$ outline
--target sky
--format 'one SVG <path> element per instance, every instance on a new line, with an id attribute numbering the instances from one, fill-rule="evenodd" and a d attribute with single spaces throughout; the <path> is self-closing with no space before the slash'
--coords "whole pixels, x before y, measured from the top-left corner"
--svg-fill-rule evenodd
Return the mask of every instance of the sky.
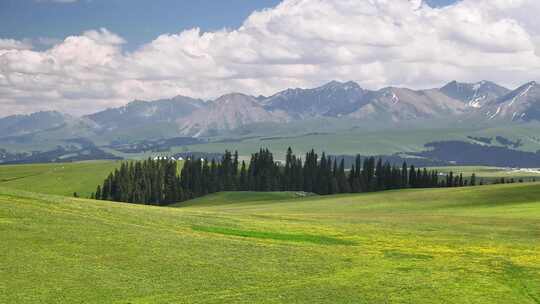
<path id="1" fill-rule="evenodd" d="M 224 28 L 235 28 L 241 25 L 244 19 L 255 10 L 274 6 L 279 4 L 279 0 L 229 0 L 225 1 L 207 0 L 188 1 L 184 0 L 81 0 L 77 1 L 69 0 L 0 0 L 0 37 L 18 39 L 31 39 L 38 43 L 44 38 L 48 41 L 58 41 L 70 35 L 77 35 L 89 29 L 105 28 L 123 37 L 127 42 L 125 47 L 131 50 L 144 43 L 148 43 L 161 34 L 166 33 L 175 33 L 189 28 L 198 27 L 205 31 L 212 31 Z"/>
<path id="2" fill-rule="evenodd" d="M 540 11 L 540 1 L 534 0 L 312 0 L 204 0 L 192 1 L 156 0 L 0 0 L 0 116 L 46 110 L 55 110 L 80 115 L 111 107 L 121 106 L 134 99 L 151 100 L 183 95 L 209 99 L 231 92 L 268 95 L 289 87 L 314 87 L 332 80 L 355 81 L 365 88 L 376 89 L 386 86 L 405 86 L 415 88 L 438 87 L 451 80 L 473 82 L 488 79 L 512 88 L 529 81 L 540 79 L 540 22 L 536 16 Z"/>
<path id="3" fill-rule="evenodd" d="M 237 28 L 253 11 L 273 7 L 279 4 L 280 0 L 229 0 L 225 1 L 207 0 L 188 1 L 183 0 L 71 0 L 0 0 L 0 37 L 32 41 L 36 47 L 43 49 L 71 35 L 76 35 L 90 29 L 105 28 L 121 36 L 126 40 L 125 49 L 132 50 L 164 33 L 175 33 L 198 26 L 203 31 L 213 31 L 225 28 Z M 452 3 L 457 0 L 429 0 L 429 4 L 436 6 L 444 6 Z"/>

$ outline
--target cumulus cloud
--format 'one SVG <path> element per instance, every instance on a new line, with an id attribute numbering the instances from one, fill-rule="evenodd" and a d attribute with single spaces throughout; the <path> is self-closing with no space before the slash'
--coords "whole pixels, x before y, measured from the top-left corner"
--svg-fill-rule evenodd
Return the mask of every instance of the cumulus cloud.
<path id="1" fill-rule="evenodd" d="M 22 41 L 11 39 L 1 39 L 0 37 L 0 51 L 3 50 L 17 50 L 32 49 L 32 46 L 33 47 L 31 43 L 27 41 Z"/>
<path id="2" fill-rule="evenodd" d="M 288 87 L 311 87 L 334 79 L 356 81 L 368 89 L 391 85 L 419 88 L 439 86 L 449 80 L 475 81 L 487 78 L 512 87 L 530 80 L 540 79 L 540 22 L 536 15 L 540 10 L 540 2 L 536 0 L 466 0 L 441 8 L 433 8 L 417 0 L 285 0 L 276 7 L 252 13 L 238 29 L 208 32 L 192 29 L 173 34 L 163 34 L 132 52 L 123 51 L 124 38 L 104 29 L 88 31 L 78 36 L 72 36 L 44 51 L 35 51 L 28 47 L 16 47 L 20 41 L 0 40 L 0 101 L 3 111 L 0 115 L 46 109 L 57 109 L 77 114 L 86 113 L 107 107 L 121 105 L 133 99 L 153 99 L 171 97 L 179 94 L 207 98 L 234 91 L 256 94 L 270 94 Z"/>

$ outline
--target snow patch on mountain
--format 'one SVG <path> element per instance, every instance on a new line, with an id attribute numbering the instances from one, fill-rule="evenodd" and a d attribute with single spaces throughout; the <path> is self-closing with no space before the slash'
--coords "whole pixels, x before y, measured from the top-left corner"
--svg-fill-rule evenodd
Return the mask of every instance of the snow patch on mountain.
<path id="1" fill-rule="evenodd" d="M 497 109 L 497 110 L 494 114 L 489 117 L 490 120 L 494 118 L 499 114 L 501 110 L 501 106 L 500 105 Z"/>

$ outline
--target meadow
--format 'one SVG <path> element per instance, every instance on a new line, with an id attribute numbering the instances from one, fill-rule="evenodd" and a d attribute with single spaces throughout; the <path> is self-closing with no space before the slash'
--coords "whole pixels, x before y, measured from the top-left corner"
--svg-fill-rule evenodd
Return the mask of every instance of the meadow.
<path id="1" fill-rule="evenodd" d="M 110 173 L 120 166 L 121 161 L 87 161 L 83 162 L 57 163 L 12 165 L 0 165 L 0 187 L 22 190 L 40 193 L 67 196 L 73 196 L 75 191 L 80 197 L 88 198 L 92 192 L 96 190 L 97 185 L 102 183 L 109 173 Z M 514 178 L 517 182 L 520 178 L 525 181 L 540 180 L 540 173 L 522 171 L 505 168 L 478 166 L 451 166 L 447 167 L 434 167 L 429 169 L 435 169 L 443 173 L 447 173 L 453 171 L 455 175 L 461 173 L 468 178 L 474 173 L 478 176 L 478 182 L 481 179 L 488 183 L 503 177 L 506 179 Z M 183 162 L 179 160 L 178 165 L 179 173 L 183 166 Z"/>
<path id="2" fill-rule="evenodd" d="M 335 155 L 390 155 L 396 153 L 419 152 L 426 150 L 425 143 L 446 140 L 470 141 L 469 136 L 494 138 L 499 135 L 514 141 L 520 140 L 522 145 L 517 149 L 534 153 L 540 149 L 540 141 L 537 136 L 539 127 L 538 123 L 519 125 L 501 126 L 477 126 L 465 125 L 456 127 L 455 122 L 447 123 L 448 127 L 433 128 L 417 127 L 407 128 L 379 129 L 366 126 L 358 126 L 353 124 L 336 126 L 334 121 L 317 121 L 317 124 L 307 124 L 303 128 L 296 126 L 292 128 L 286 125 L 282 126 L 266 126 L 258 128 L 255 126 L 247 130 L 245 134 L 233 134 L 219 138 L 211 138 L 209 143 L 172 148 L 173 152 L 182 152 L 183 150 L 220 153 L 226 149 L 231 150 L 238 150 L 241 155 L 248 155 L 262 147 L 266 147 L 273 151 L 278 158 L 283 159 L 287 147 L 294 147 L 294 151 L 299 154 L 303 154 L 313 149 Z M 493 145 L 500 145 L 494 140 Z M 442 125 L 438 121 L 435 125 Z"/>
<path id="3" fill-rule="evenodd" d="M 169 207 L 143 206 L 34 193 L 11 188 L 3 182 L 0 186 L 0 233 L 3 246 L 0 255 L 0 303 L 502 303 L 540 303 L 540 184 L 518 184 L 446 189 L 406 190 L 364 194 L 329 196 L 306 196 L 302 193 L 279 192 L 275 193 L 229 192 L 215 194 Z"/>
<path id="4" fill-rule="evenodd" d="M 117 161 L 89 161 L 85 162 L 61 163 L 32 164 L 18 165 L 0 165 L 0 187 L 4 187 L 41 193 L 71 196 L 76 192 L 80 197 L 89 197 L 92 192 L 94 192 L 98 184 L 101 184 L 106 177 L 110 173 L 120 166 L 121 162 Z"/>
<path id="5" fill-rule="evenodd" d="M 508 181 L 512 179 L 517 182 L 520 180 L 527 182 L 540 181 L 540 170 L 536 169 L 524 169 L 506 168 L 483 166 L 449 166 L 445 167 L 431 167 L 430 169 L 443 173 L 447 173 L 451 172 L 458 173 L 462 173 L 466 177 L 470 177 L 474 173 L 477 177 L 477 182 L 483 181 L 486 183 L 491 183 L 502 178 Z"/>

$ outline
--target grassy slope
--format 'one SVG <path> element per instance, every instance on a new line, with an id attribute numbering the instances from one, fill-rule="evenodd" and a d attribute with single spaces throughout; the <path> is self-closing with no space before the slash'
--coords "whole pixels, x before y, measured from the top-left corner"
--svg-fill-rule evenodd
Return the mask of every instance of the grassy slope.
<path id="1" fill-rule="evenodd" d="M 225 149 L 238 150 L 241 155 L 249 155 L 262 147 L 269 147 L 278 158 L 283 158 L 287 147 L 294 147 L 295 153 L 302 154 L 312 149 L 319 151 L 324 151 L 331 154 L 343 154 L 354 155 L 358 153 L 362 155 L 371 155 L 390 154 L 402 152 L 417 152 L 425 150 L 424 145 L 429 142 L 445 140 L 454 140 L 469 141 L 468 136 L 483 137 L 491 137 L 502 136 L 511 140 L 521 140 L 524 145 L 518 148 L 525 151 L 534 152 L 540 149 L 540 138 L 537 136 L 540 124 L 528 124 L 505 125 L 504 127 L 491 127 L 435 128 L 424 129 L 412 128 L 395 128 L 391 130 L 371 130 L 362 128 L 343 130 L 320 130 L 318 134 L 309 134 L 318 130 L 315 125 L 312 130 L 306 130 L 301 134 L 295 133 L 296 129 L 292 129 L 288 132 L 282 129 L 280 133 L 272 134 L 248 133 L 243 140 L 231 142 L 219 142 L 172 148 L 176 153 L 185 150 L 222 153 Z M 273 128 L 267 128 L 267 132 L 272 132 Z M 498 145 L 494 139 L 493 144 Z"/>
<path id="2" fill-rule="evenodd" d="M 518 149 L 533 152 L 540 150 L 539 123 L 528 123 L 482 124 L 440 120 L 420 123 L 410 122 L 406 125 L 393 125 L 384 124 L 384 128 L 380 129 L 382 125 L 372 122 L 328 118 L 310 120 L 286 124 L 259 124 L 247 126 L 243 129 L 237 130 L 209 138 L 212 142 L 208 144 L 193 145 L 188 147 L 174 147 L 171 152 L 181 152 L 185 150 L 222 153 L 226 149 L 239 151 L 241 155 L 248 156 L 262 147 L 269 147 L 277 157 L 283 158 L 288 146 L 295 147 L 296 152 L 302 154 L 313 148 L 332 154 L 348 154 L 353 155 L 357 153 L 364 155 L 390 154 L 398 152 L 415 152 L 425 150 L 424 144 L 434 141 L 447 140 L 468 140 L 467 136 L 490 137 L 503 136 L 511 140 L 521 140 L 523 145 Z M 153 153 L 126 154 L 105 147 L 113 140 L 136 140 L 175 137 L 175 129 L 166 123 L 109 133 L 105 136 L 92 136 L 88 129 L 80 136 L 89 138 L 106 151 L 122 157 L 137 159 L 148 157 Z M 70 128 L 41 133 L 32 140 L 23 143 L 0 139 L 0 146 L 10 151 L 21 151 L 49 150 L 66 143 L 62 139 L 74 137 L 65 135 Z M 219 142 L 224 139 L 233 139 L 236 141 L 227 143 Z"/>
<path id="3" fill-rule="evenodd" d="M 284 136 L 251 138 L 238 142 L 213 143 L 194 145 L 189 146 L 188 149 L 193 151 L 214 152 L 221 152 L 226 149 L 237 150 L 242 155 L 248 155 L 259 150 L 260 147 L 268 147 L 278 158 L 283 158 L 288 147 L 294 147 L 294 151 L 301 155 L 313 149 L 333 154 L 340 154 L 355 155 L 359 153 L 363 155 L 391 154 L 399 152 L 415 152 L 424 150 L 424 144 L 441 138 L 450 139 L 466 139 L 465 133 L 461 130 L 437 129 L 433 130 L 418 130 L 348 131 L 331 132 L 327 134 L 303 135 L 288 137 Z M 185 148 L 177 148 L 180 150 Z"/>
<path id="4" fill-rule="evenodd" d="M 462 173 L 464 177 L 468 178 L 474 173 L 479 179 L 477 183 L 480 179 L 486 182 L 491 182 L 502 177 L 506 179 L 514 178 L 517 182 L 520 178 L 521 179 L 526 182 L 533 181 L 533 180 L 540 181 L 540 173 L 523 171 L 518 170 L 514 169 L 495 167 L 481 166 L 449 166 L 445 167 L 434 167 L 430 168 L 438 171 L 446 173 L 453 172 L 456 174 Z"/>
<path id="5" fill-rule="evenodd" d="M 109 173 L 119 166 L 121 162 L 109 161 L 90 161 L 88 162 L 60 163 L 17 165 L 4 165 L 0 166 L 0 186 L 10 188 L 50 194 L 65 195 L 72 196 L 75 191 L 82 197 L 89 197 L 91 192 L 95 191 L 96 186 L 102 183 Z"/>
<path id="6" fill-rule="evenodd" d="M 90 161 L 86 162 L 60 163 L 17 165 L 0 165 L 0 187 L 10 188 L 48 194 L 72 196 L 75 191 L 82 197 L 89 197 L 90 193 L 93 192 L 98 184 L 102 183 L 107 175 L 120 165 L 120 161 Z M 478 178 L 482 178 L 486 182 L 502 177 L 519 179 L 521 178 L 528 182 L 534 178 L 540 181 L 540 174 L 508 170 L 503 168 L 487 167 L 456 167 L 446 167 L 434 168 L 442 172 L 446 172 L 463 173 L 465 177 L 469 178 L 474 171 Z M 229 200 L 223 201 L 224 196 L 219 198 L 224 203 L 241 199 L 235 196 Z M 180 161 L 178 165 L 179 172 L 184 164 Z M 198 203 L 197 200 L 192 203 Z"/>
<path id="7" fill-rule="evenodd" d="M 0 250 L 0 303 L 11 303 L 274 303 L 539 303 L 540 296 L 540 184 L 516 184 L 457 189 L 411 190 L 370 194 L 299 198 L 293 193 L 258 194 L 248 193 L 227 193 L 212 195 L 180 208 L 160 208 L 39 195 L 0 188 L 0 232 L 4 249 Z"/>

